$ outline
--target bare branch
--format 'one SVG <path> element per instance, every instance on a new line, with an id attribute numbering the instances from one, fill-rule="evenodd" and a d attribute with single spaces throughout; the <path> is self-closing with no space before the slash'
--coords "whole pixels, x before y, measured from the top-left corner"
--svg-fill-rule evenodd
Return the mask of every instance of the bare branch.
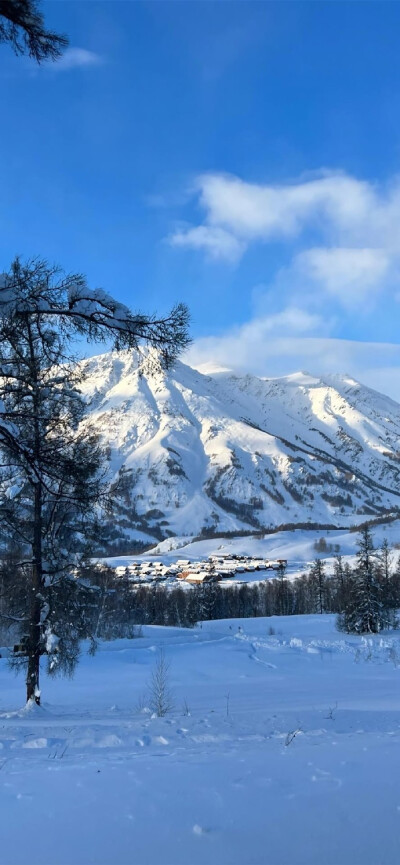
<path id="1" fill-rule="evenodd" d="M 61 35 L 46 29 L 43 15 L 39 10 L 37 0 L 0 0 L 0 28 L 0 42 L 8 42 L 17 55 L 27 54 L 39 63 L 49 60 L 53 61 L 58 60 L 69 43 L 66 35 Z"/>

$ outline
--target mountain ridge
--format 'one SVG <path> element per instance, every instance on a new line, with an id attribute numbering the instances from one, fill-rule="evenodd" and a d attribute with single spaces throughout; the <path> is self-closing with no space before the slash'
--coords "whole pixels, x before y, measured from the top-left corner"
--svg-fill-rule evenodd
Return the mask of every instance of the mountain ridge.
<path id="1" fill-rule="evenodd" d="M 109 525 L 110 540 L 118 547 L 135 543 L 150 544 L 172 535 L 193 536 L 274 530 L 279 525 L 327 525 L 344 527 L 400 509 L 400 405 L 347 375 L 315 376 L 302 372 L 279 378 L 259 378 L 223 370 L 208 374 L 192 368 L 178 359 L 167 372 L 154 351 L 141 354 L 125 352 L 103 354 L 82 362 L 87 377 L 82 387 L 87 404 L 87 415 L 110 448 L 109 480 L 114 491 L 114 509 Z"/>

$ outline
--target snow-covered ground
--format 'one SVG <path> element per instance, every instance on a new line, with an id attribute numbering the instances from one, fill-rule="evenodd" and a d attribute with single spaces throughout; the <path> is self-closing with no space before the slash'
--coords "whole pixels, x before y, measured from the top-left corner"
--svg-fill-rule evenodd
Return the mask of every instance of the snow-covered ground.
<path id="1" fill-rule="evenodd" d="M 391 865 L 397 864 L 400 824 L 400 634 L 396 632 L 366 639 L 339 634 L 330 615 L 211 622 L 191 630 L 145 627 L 142 639 L 103 644 L 94 659 L 84 652 L 74 680 L 43 680 L 43 708 L 18 711 L 23 699 L 23 681 L 11 673 L 4 658 L 0 660 L 0 861 L 6 865 L 203 865 L 257 865 L 268 862 L 278 865 Z M 148 701 L 142 698 L 162 646 L 169 661 L 175 708 L 164 718 L 153 717 L 143 709 Z"/>

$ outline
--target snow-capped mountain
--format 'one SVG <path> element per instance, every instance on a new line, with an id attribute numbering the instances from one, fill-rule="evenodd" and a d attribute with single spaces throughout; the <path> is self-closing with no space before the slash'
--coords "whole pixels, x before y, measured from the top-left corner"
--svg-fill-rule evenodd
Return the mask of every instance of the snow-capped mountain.
<path id="1" fill-rule="evenodd" d="M 301 373 L 282 378 L 266 379 L 224 371 L 206 374 L 177 361 L 172 369 L 164 372 L 154 352 L 144 356 L 125 352 L 104 354 L 83 362 L 88 376 L 83 387 L 90 417 L 110 447 L 110 479 L 116 491 L 116 504 L 110 533 L 118 546 L 135 539 L 149 543 L 171 535 L 192 536 L 256 530 L 290 524 L 346 526 L 400 508 L 400 405 L 349 377 L 336 375 L 317 378 Z"/>

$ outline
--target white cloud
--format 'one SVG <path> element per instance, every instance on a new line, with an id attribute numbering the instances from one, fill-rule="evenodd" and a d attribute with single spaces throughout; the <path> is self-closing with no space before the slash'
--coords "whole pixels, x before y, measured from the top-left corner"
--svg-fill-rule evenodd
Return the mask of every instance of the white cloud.
<path id="1" fill-rule="evenodd" d="M 397 246 L 397 232 L 393 223 L 400 224 L 400 187 L 396 177 L 387 188 L 380 188 L 366 181 L 362 181 L 340 172 L 324 172 L 321 176 L 281 185 L 267 185 L 243 182 L 240 178 L 218 174 L 204 174 L 197 179 L 196 186 L 201 203 L 206 213 L 206 223 L 222 226 L 249 241 L 260 239 L 267 240 L 273 238 L 298 236 L 309 227 L 313 227 L 337 240 L 351 237 L 355 246 L 384 246 L 394 240 Z M 368 238 L 368 242 L 361 243 L 362 238 Z"/>
<path id="2" fill-rule="evenodd" d="M 196 366 L 210 361 L 229 368 L 239 369 L 261 375 L 268 375 L 267 368 L 270 359 L 282 354 L 286 365 L 293 372 L 293 357 L 298 355 L 298 342 L 304 343 L 306 337 L 311 337 L 315 334 L 324 335 L 328 332 L 327 325 L 320 316 L 292 306 L 274 314 L 256 317 L 240 326 L 235 327 L 220 336 L 203 337 L 195 340 L 187 353 L 188 362 Z"/>
<path id="3" fill-rule="evenodd" d="M 271 334 L 275 336 L 280 335 L 290 336 L 301 334 L 325 331 L 324 322 L 320 316 L 295 307 L 289 307 L 279 312 L 271 315 L 255 319 L 245 324 L 239 329 L 241 336 L 244 340 L 251 340 L 253 336 L 259 339 Z"/>
<path id="4" fill-rule="evenodd" d="M 397 177 L 384 186 L 361 180 L 342 173 L 325 171 L 318 176 L 303 178 L 296 183 L 276 185 L 248 183 L 239 178 L 218 174 L 200 175 L 195 188 L 197 200 L 205 214 L 201 224 L 182 229 L 169 241 L 175 245 L 205 250 L 209 255 L 235 263 L 250 245 L 280 241 L 292 252 L 288 262 L 286 256 L 268 284 L 263 283 L 253 291 L 253 318 L 217 337 L 202 338 L 195 341 L 187 354 L 188 361 L 196 366 L 207 363 L 266 376 L 285 375 L 304 368 L 315 375 L 334 372 L 348 373 L 400 400 L 400 345 L 337 339 L 336 334 L 346 320 L 343 311 L 352 313 L 347 320 L 353 320 L 356 309 L 358 323 L 379 297 L 381 313 L 388 298 L 381 299 L 382 292 L 391 293 L 394 301 L 400 297 L 400 186 Z M 271 315 L 269 311 L 279 298 L 283 311 Z"/>
<path id="5" fill-rule="evenodd" d="M 369 212 L 373 203 L 374 193 L 368 184 L 339 173 L 328 173 L 321 177 L 285 185 L 266 185 L 247 183 L 236 177 L 208 174 L 198 177 L 197 184 L 201 202 L 206 212 L 207 221 L 213 224 L 220 224 L 248 240 L 296 236 L 310 223 L 325 221 L 347 230 Z"/>
<path id="6" fill-rule="evenodd" d="M 51 63 L 51 70 L 65 71 L 77 68 L 91 68 L 100 65 L 103 61 L 101 56 L 89 50 L 81 48 L 75 48 L 69 47 L 63 54 L 58 61 Z"/>
<path id="7" fill-rule="evenodd" d="M 226 368 L 266 377 L 286 375 L 301 370 L 317 375 L 336 373 L 349 374 L 368 385 L 387 394 L 400 402 L 400 346 L 393 344 L 354 341 L 314 335 L 317 330 L 317 317 L 310 317 L 308 332 L 295 332 L 296 320 L 294 316 L 290 330 L 292 312 L 286 311 L 282 315 L 256 319 L 219 337 L 209 337 L 196 340 L 187 352 L 184 359 L 192 365 L 206 372 L 217 368 Z M 297 320 L 301 326 L 307 327 L 307 313 L 303 320 L 300 314 Z M 287 326 L 284 333 L 284 321 Z"/>
<path id="8" fill-rule="evenodd" d="M 313 290 L 318 283 L 320 289 L 347 307 L 372 296 L 390 280 L 393 288 L 399 282 L 400 248 L 400 185 L 397 177 L 385 186 L 357 179 L 341 172 L 325 172 L 319 175 L 301 179 L 297 182 L 278 185 L 248 183 L 237 177 L 220 174 L 205 174 L 198 177 L 195 186 L 196 196 L 205 214 L 204 223 L 176 232 L 170 239 L 172 245 L 205 250 L 210 256 L 237 262 L 251 244 L 278 241 L 296 245 L 291 270 L 292 278 L 302 279 L 302 290 L 306 279 Z M 298 253 L 299 242 L 304 249 Z"/>
<path id="9" fill-rule="evenodd" d="M 369 248 L 342 248 L 313 248 L 305 251 L 295 258 L 295 265 L 305 276 L 310 278 L 329 294 L 337 298 L 343 305 L 351 307 L 368 298 L 373 290 L 379 290 L 383 285 L 390 268 L 390 255 L 386 250 Z"/>
<path id="10" fill-rule="evenodd" d="M 244 249 L 242 242 L 233 235 L 221 227 L 205 226 L 200 226 L 186 230 L 176 232 L 169 238 L 171 246 L 182 247 L 187 247 L 192 249 L 205 251 L 207 255 L 216 260 L 219 259 L 234 263 L 240 258 Z"/>

